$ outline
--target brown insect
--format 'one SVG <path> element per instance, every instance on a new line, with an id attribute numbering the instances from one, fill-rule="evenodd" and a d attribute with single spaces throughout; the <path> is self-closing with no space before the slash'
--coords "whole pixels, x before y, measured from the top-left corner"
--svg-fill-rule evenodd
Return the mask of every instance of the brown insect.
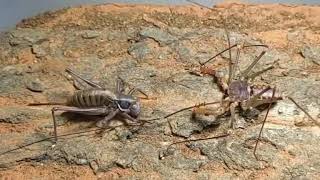
<path id="1" fill-rule="evenodd" d="M 109 121 L 118 115 L 123 118 L 136 122 L 133 124 L 126 124 L 129 126 L 140 126 L 145 123 L 149 123 L 152 121 L 160 119 L 161 118 L 156 118 L 145 120 L 138 117 L 140 113 L 141 109 L 139 99 L 133 96 L 133 92 L 137 91 L 144 95 L 146 99 L 148 96 L 144 92 L 137 88 L 131 88 L 127 94 L 124 91 L 124 81 L 118 77 L 116 87 L 116 92 L 114 93 L 91 81 L 86 79 L 74 72 L 70 69 L 66 69 L 66 72 L 70 74 L 74 79 L 75 85 L 78 90 L 74 92 L 65 103 L 30 103 L 29 106 L 48 105 L 63 105 L 65 106 L 53 107 L 52 110 L 52 116 L 54 127 L 54 136 L 38 140 L 24 145 L 20 145 L 16 148 L 11 149 L 4 152 L 0 153 L 0 156 L 44 141 L 48 141 L 54 139 L 54 143 L 56 143 L 59 137 L 73 136 L 75 135 L 84 136 L 80 134 L 86 134 L 92 132 L 97 132 L 102 130 L 110 131 L 123 125 L 121 125 L 114 127 L 107 127 Z M 97 116 L 101 116 L 104 118 L 96 123 L 97 127 L 91 130 L 58 135 L 57 130 L 57 125 L 55 115 L 55 111 L 62 111 L 80 114 Z M 80 86 L 76 84 L 79 82 Z M 83 82 L 87 84 L 85 86 Z"/>
<path id="2" fill-rule="evenodd" d="M 140 113 L 141 109 L 139 99 L 133 96 L 134 91 L 139 91 L 147 97 L 147 95 L 140 90 L 135 88 L 130 89 L 126 95 L 124 87 L 124 82 L 122 79 L 118 78 L 116 86 L 116 91 L 115 93 L 91 81 L 86 79 L 74 72 L 70 69 L 66 69 L 66 72 L 70 74 L 74 79 L 76 81 L 81 82 L 82 81 L 89 85 L 89 88 L 83 88 L 83 87 L 76 91 L 74 93 L 67 101 L 64 106 L 54 107 L 52 109 L 52 115 L 54 127 L 54 135 L 56 142 L 58 137 L 57 132 L 57 125 L 55 116 L 55 112 L 58 111 L 70 112 L 80 114 L 97 116 L 101 116 L 104 118 L 96 123 L 97 127 L 103 128 L 107 126 L 110 120 L 117 116 L 117 115 L 125 119 L 127 119 L 133 122 L 137 122 L 139 121 L 138 117 Z M 45 105 L 42 103 L 38 103 L 36 104 L 30 104 L 33 105 Z"/>
<path id="3" fill-rule="evenodd" d="M 235 69 L 238 68 L 240 51 L 245 48 L 260 46 L 267 48 L 269 47 L 265 45 L 241 45 L 237 44 L 231 45 L 228 32 L 226 31 L 228 43 L 229 47 L 214 56 L 203 63 L 200 63 L 200 73 L 203 74 L 212 76 L 220 88 L 224 95 L 221 102 L 215 102 L 205 103 L 185 108 L 165 116 L 167 118 L 175 114 L 189 109 L 193 109 L 193 117 L 200 115 L 214 115 L 218 117 L 222 115 L 230 114 L 230 127 L 235 128 L 236 115 L 237 109 L 241 112 L 254 109 L 267 104 L 267 111 L 258 137 L 256 143 L 253 154 L 257 159 L 256 152 L 258 143 L 261 137 L 261 134 L 272 104 L 277 102 L 286 98 L 290 100 L 310 118 L 316 125 L 320 127 L 320 124 L 305 110 L 295 101 L 290 97 L 284 97 L 276 93 L 276 87 L 272 87 L 268 86 L 264 88 L 258 87 L 252 84 L 252 80 L 257 76 L 273 68 L 274 67 L 269 67 L 260 71 L 253 73 L 251 71 L 265 53 L 267 51 L 262 51 L 253 61 L 248 67 L 237 75 L 235 73 Z M 205 66 L 209 62 L 226 51 L 229 51 L 229 65 L 228 69 L 229 74 L 227 80 L 214 70 Z M 217 104 L 220 103 L 220 108 L 215 110 L 209 110 L 203 107 L 212 104 Z M 236 58 L 233 61 L 231 50 L 233 48 L 237 48 Z M 221 137 L 225 137 L 225 135 L 221 135 L 213 138 Z M 175 144 L 187 141 L 184 141 L 173 143 Z M 204 140 L 203 138 L 198 140 Z"/>

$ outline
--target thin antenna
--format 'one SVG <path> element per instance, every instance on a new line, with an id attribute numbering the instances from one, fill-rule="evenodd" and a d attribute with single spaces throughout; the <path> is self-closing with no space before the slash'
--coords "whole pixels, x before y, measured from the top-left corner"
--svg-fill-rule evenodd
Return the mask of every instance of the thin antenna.
<path id="1" fill-rule="evenodd" d="M 83 134 L 91 132 L 95 132 L 99 130 L 107 130 L 107 132 L 108 132 L 115 129 L 115 128 L 123 126 L 124 125 L 119 125 L 117 126 L 108 128 L 110 129 L 96 127 L 96 128 L 89 130 L 83 131 L 72 133 L 63 134 L 58 136 L 59 138 L 61 137 L 65 137 L 74 135 L 80 135 L 78 136 L 75 137 L 79 137 L 84 136 L 86 135 L 81 135 L 78 134 Z M 19 147 L 8 150 L 4 152 L 0 153 L 0 156 L 4 155 L 11 152 L 24 148 L 38 143 L 55 139 L 55 136 L 52 136 L 39 140 L 23 145 L 20 145 Z M 139 125 L 132 124 L 130 125 L 126 125 L 129 126 L 137 126 Z"/>
<path id="2" fill-rule="evenodd" d="M 52 136 L 36 141 L 23 145 L 20 145 L 19 147 L 0 153 L 0 156 L 14 151 L 17 150 L 30 146 L 34 144 L 36 144 L 42 142 L 51 140 L 55 138 L 54 136 Z M 102 129 L 103 128 L 96 128 L 96 129 L 84 131 L 77 132 L 75 133 L 70 133 L 57 136 L 59 137 L 64 137 L 74 135 L 82 134 L 90 132 L 95 132 Z M 78 137 L 80 137 L 79 135 Z"/>

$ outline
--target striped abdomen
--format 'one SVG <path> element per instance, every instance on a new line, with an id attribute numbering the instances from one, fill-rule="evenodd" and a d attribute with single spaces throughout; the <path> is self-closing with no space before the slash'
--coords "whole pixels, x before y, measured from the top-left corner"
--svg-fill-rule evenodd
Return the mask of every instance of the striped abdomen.
<path id="1" fill-rule="evenodd" d="M 67 103 L 67 105 L 72 106 L 83 108 L 90 107 L 96 107 L 103 106 L 111 104 L 112 100 L 116 99 L 116 95 L 111 92 L 107 90 L 93 89 L 87 89 L 85 90 L 80 90 L 75 92 L 70 98 Z"/>

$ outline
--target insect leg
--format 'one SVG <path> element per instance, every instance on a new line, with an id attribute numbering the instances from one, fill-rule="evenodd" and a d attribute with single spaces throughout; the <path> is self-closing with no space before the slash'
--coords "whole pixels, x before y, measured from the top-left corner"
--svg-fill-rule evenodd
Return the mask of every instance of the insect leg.
<path id="1" fill-rule="evenodd" d="M 121 116 L 133 122 L 137 122 L 138 120 L 138 119 L 131 117 L 129 114 L 125 113 L 120 113 Z"/>
<path id="2" fill-rule="evenodd" d="M 87 78 L 84 78 L 73 71 L 71 69 L 67 68 L 66 71 L 68 73 L 72 76 L 76 78 L 74 79 L 79 79 L 85 82 L 92 87 L 96 88 L 103 89 L 101 86 L 91 81 L 86 79 Z"/>
<path id="3" fill-rule="evenodd" d="M 107 113 L 107 112 L 106 108 L 87 108 L 69 107 L 53 107 L 51 111 L 52 111 L 52 116 L 54 127 L 54 133 L 55 141 L 56 143 L 58 139 L 57 132 L 57 125 L 55 116 L 55 112 L 57 111 L 61 111 L 77 113 L 89 115 L 102 115 Z"/>
<path id="4" fill-rule="evenodd" d="M 118 109 L 115 110 L 110 112 L 109 113 L 107 116 L 106 115 L 104 119 L 97 122 L 96 125 L 97 127 L 101 128 L 105 128 L 107 126 L 111 119 L 112 119 L 118 114 L 120 110 Z"/>

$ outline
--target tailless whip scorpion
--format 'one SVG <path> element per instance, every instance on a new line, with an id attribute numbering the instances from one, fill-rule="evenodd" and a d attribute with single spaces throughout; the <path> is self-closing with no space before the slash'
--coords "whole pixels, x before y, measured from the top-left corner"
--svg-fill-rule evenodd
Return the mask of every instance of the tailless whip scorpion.
<path id="1" fill-rule="evenodd" d="M 267 109 L 254 149 L 253 154 L 257 160 L 256 152 L 258 144 L 262 134 L 262 131 L 272 105 L 280 100 L 287 99 L 291 101 L 309 117 L 316 125 L 320 127 L 320 123 L 317 121 L 293 99 L 294 98 L 281 96 L 276 92 L 276 87 L 267 86 L 263 88 L 253 85 L 252 82 L 255 77 L 273 68 L 274 67 L 269 67 L 254 73 L 250 72 L 267 51 L 262 51 L 253 61 L 248 67 L 237 75 L 235 73 L 235 69 L 238 68 L 240 53 L 242 49 L 257 46 L 268 48 L 268 46 L 262 44 L 260 45 L 253 45 L 237 44 L 231 45 L 229 35 L 230 34 L 226 31 L 228 43 L 228 47 L 211 58 L 204 62 L 200 62 L 200 73 L 203 75 L 211 75 L 223 93 L 223 99 L 219 102 L 204 103 L 184 108 L 163 117 L 167 118 L 173 115 L 186 110 L 192 109 L 193 117 L 197 115 L 213 115 L 217 117 L 228 114 L 231 114 L 230 123 L 231 128 L 235 128 L 236 110 L 243 112 L 247 110 L 251 110 L 267 104 Z M 217 72 L 213 69 L 205 66 L 209 62 L 229 50 L 228 65 L 228 70 L 229 74 L 227 80 L 224 78 Z M 203 108 L 205 106 L 220 103 L 220 107 L 215 110 L 210 110 Z M 220 135 L 218 136 L 209 138 L 190 140 L 192 141 L 203 140 L 224 137 L 227 135 Z M 233 60 L 231 50 L 232 48 L 237 48 L 235 60 Z M 176 142 L 170 145 L 186 142 L 190 141 L 188 140 Z M 170 121 L 168 121 L 170 126 Z"/>

